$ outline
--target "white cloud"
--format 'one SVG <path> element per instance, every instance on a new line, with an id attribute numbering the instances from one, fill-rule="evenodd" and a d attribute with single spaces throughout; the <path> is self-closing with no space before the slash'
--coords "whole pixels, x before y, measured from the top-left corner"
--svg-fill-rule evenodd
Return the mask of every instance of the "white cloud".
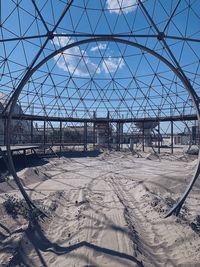
<path id="1" fill-rule="evenodd" d="M 121 58 L 115 58 L 109 57 L 105 59 L 104 60 L 102 64 L 102 66 L 105 72 L 108 73 L 112 73 L 116 71 L 117 69 L 121 69 L 125 64 L 124 65 L 124 60 Z"/>
<path id="2" fill-rule="evenodd" d="M 121 58 L 115 58 L 109 57 L 104 59 L 100 66 L 91 60 L 91 59 L 85 50 L 81 50 L 78 46 L 74 46 L 74 47 L 68 49 L 64 52 L 61 54 L 56 55 L 54 58 L 58 67 L 66 72 L 82 77 L 87 77 L 96 73 L 99 74 L 103 71 L 106 73 L 112 73 L 116 71 L 117 69 L 121 69 L 125 64 L 124 65 L 124 60 Z M 74 42 L 74 40 L 67 37 L 55 37 L 52 42 L 57 46 L 60 48 L 65 46 Z M 96 46 L 91 48 L 90 51 L 94 52 L 98 49 L 106 49 L 107 45 L 105 44 L 100 43 Z"/>
<path id="3" fill-rule="evenodd" d="M 97 45 L 97 46 L 91 48 L 90 50 L 93 52 L 97 51 L 98 50 L 105 50 L 107 46 L 108 45 L 100 43 L 98 44 Z"/>
<path id="4" fill-rule="evenodd" d="M 57 62 L 57 66 L 65 71 L 78 76 L 85 77 L 89 76 L 90 74 L 93 75 L 96 71 L 96 73 L 100 73 L 100 69 L 96 63 L 92 62 L 85 50 L 82 50 L 77 46 L 74 47 L 70 48 L 63 53 L 64 54 L 59 54 L 54 57 L 54 58 Z M 57 46 L 61 47 L 65 46 L 74 42 L 73 40 L 67 37 L 55 37 L 53 41 L 53 43 Z"/>
<path id="5" fill-rule="evenodd" d="M 138 1 L 136 0 L 107 0 L 107 8 L 108 8 L 110 13 L 117 13 L 117 14 L 121 12 L 120 9 L 120 8 L 123 9 L 124 14 L 125 13 L 133 12 L 132 11 L 136 9 Z"/>
<path id="6" fill-rule="evenodd" d="M 72 41 L 69 37 L 55 37 L 52 42 L 57 46 L 62 47 L 67 45 L 68 44 L 73 43 L 73 39 Z"/>

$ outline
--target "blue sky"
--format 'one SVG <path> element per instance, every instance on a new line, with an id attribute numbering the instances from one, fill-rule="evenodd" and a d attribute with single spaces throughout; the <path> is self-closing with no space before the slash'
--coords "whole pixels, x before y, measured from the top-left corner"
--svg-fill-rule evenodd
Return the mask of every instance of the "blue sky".
<path id="1" fill-rule="evenodd" d="M 168 68 L 154 57 L 136 48 L 117 43 L 103 42 L 95 42 L 68 49 L 63 55 L 58 55 L 45 64 L 32 78 L 25 88 L 20 96 L 20 101 L 26 106 L 25 110 L 30 113 L 34 109 L 37 114 L 45 111 L 41 109 L 45 104 L 48 115 L 90 117 L 93 111 L 97 111 L 98 116 L 105 116 L 108 110 L 112 111 L 113 117 L 119 116 L 132 117 L 156 116 L 160 113 L 163 117 L 172 111 L 176 113 L 182 112 L 185 104 L 185 112 L 191 113 L 191 102 L 187 101 L 188 95 L 181 83 Z M 134 0 L 123 0 L 79 1 L 75 0 L 70 9 L 54 33 L 60 34 L 81 33 L 89 33 L 110 34 L 114 33 L 155 34 L 155 30 L 150 25 L 141 9 Z M 0 90 L 9 93 L 17 86 L 23 74 L 46 38 L 38 38 L 25 41 L 12 41 L 0 44 L 1 52 L 1 70 L 3 74 Z M 1 32 L 2 38 L 13 38 L 17 36 L 28 36 L 46 34 L 46 29 L 36 13 L 30 1 L 22 0 L 19 4 L 19 8 L 16 7 L 16 1 L 1 2 L 1 21 L 3 25 Z M 181 37 L 199 38 L 199 9 L 198 1 L 191 1 L 191 8 L 188 8 L 189 1 L 185 0 L 180 4 L 166 30 L 166 34 Z M 184 42 L 165 38 L 168 45 L 190 79 L 197 92 L 199 89 L 199 44 L 192 42 Z M 160 31 L 163 30 L 178 1 L 169 1 L 159 0 L 153 1 L 142 1 Z M 35 1 L 50 31 L 58 19 L 67 1 Z M 40 57 L 38 62 L 55 50 L 67 44 L 83 39 L 79 37 L 55 37 L 53 41 L 49 42 Z M 155 38 L 138 38 L 132 40 L 153 49 L 172 62 L 162 43 Z M 181 107 L 179 111 L 174 107 Z M 4 58 L 8 58 L 7 63 Z"/>

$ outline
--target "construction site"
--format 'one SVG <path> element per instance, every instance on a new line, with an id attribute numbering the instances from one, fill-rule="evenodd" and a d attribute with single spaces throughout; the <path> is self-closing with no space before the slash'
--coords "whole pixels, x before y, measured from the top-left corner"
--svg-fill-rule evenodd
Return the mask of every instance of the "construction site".
<path id="1" fill-rule="evenodd" d="M 200 158 L 199 154 L 200 134 L 199 128 L 200 116 L 199 102 L 200 90 L 200 6 L 197 1 L 181 0 L 94 0 L 43 0 L 9 0 L 0 2 L 0 242 L 0 266 L 61 267 L 124 267 L 128 266 L 161 267 L 200 267 L 200 177 Z"/>

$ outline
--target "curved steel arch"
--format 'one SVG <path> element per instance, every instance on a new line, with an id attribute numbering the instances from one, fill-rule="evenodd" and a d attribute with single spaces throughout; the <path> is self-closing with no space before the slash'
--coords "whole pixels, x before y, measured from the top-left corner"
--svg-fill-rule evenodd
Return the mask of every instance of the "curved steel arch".
<path id="1" fill-rule="evenodd" d="M 14 108 L 21 92 L 31 76 L 44 64 L 49 60 L 58 54 L 64 52 L 64 51 L 73 47 L 78 46 L 85 44 L 102 41 L 107 41 L 120 43 L 128 45 L 140 49 L 149 53 L 157 58 L 169 67 L 181 81 L 191 97 L 192 101 L 197 113 L 198 122 L 200 123 L 200 111 L 198 103 L 198 99 L 195 91 L 186 76 L 182 75 L 182 71 L 178 69 L 171 63 L 161 55 L 147 47 L 137 43 L 128 40 L 116 38 L 110 36 L 104 37 L 92 38 L 79 41 L 69 44 L 57 50 L 46 57 L 42 60 L 34 67 L 28 70 L 26 74 L 20 83 L 15 91 L 12 96 L 8 113 L 6 131 L 7 139 L 6 143 L 8 156 L 8 161 L 11 172 L 21 192 L 28 204 L 30 208 L 34 206 L 22 185 L 19 178 L 16 173 L 12 158 L 10 146 L 10 131 L 9 131 Z M 177 216 L 180 211 L 182 206 L 191 190 L 199 175 L 200 171 L 200 152 L 198 156 L 198 161 L 195 172 L 188 186 L 183 194 L 180 198 L 176 205 L 166 214 L 166 217 L 171 216 L 174 212 Z"/>

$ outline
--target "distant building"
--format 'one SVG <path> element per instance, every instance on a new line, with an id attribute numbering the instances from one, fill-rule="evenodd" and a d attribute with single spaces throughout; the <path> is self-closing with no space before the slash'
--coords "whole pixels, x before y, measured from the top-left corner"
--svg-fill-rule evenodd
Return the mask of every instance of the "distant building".
<path id="1" fill-rule="evenodd" d="M 12 120 L 10 130 L 12 134 L 11 135 L 11 142 L 12 144 L 16 144 L 29 143 L 31 138 L 30 135 L 31 128 L 31 124 L 29 121 L 21 120 Z M 4 94 L 0 92 L 0 145 L 4 145 L 5 143 L 5 121 L 1 116 L 2 111 L 3 111 L 5 106 L 6 106 L 8 98 L 7 95 Z M 16 106 L 14 108 L 14 114 L 23 114 L 23 112 L 21 108 L 17 103 Z"/>
<path id="2" fill-rule="evenodd" d="M 196 144 L 200 143 L 199 142 L 199 126 L 197 125 L 195 125 L 191 127 L 185 127 L 184 132 L 180 133 L 174 134 L 174 144 L 179 145 L 177 144 L 181 145 Z"/>
<path id="3" fill-rule="evenodd" d="M 71 144 L 84 143 L 84 126 L 66 126 L 62 128 L 60 133 L 60 128 L 58 127 L 45 128 L 45 141 L 44 138 L 44 127 L 38 127 L 36 123 L 34 130 L 33 142 L 35 143 L 39 143 L 54 144 L 61 144 L 59 143 L 66 144 Z M 87 142 L 89 143 L 93 143 L 93 127 L 89 126 L 87 128 Z"/>

